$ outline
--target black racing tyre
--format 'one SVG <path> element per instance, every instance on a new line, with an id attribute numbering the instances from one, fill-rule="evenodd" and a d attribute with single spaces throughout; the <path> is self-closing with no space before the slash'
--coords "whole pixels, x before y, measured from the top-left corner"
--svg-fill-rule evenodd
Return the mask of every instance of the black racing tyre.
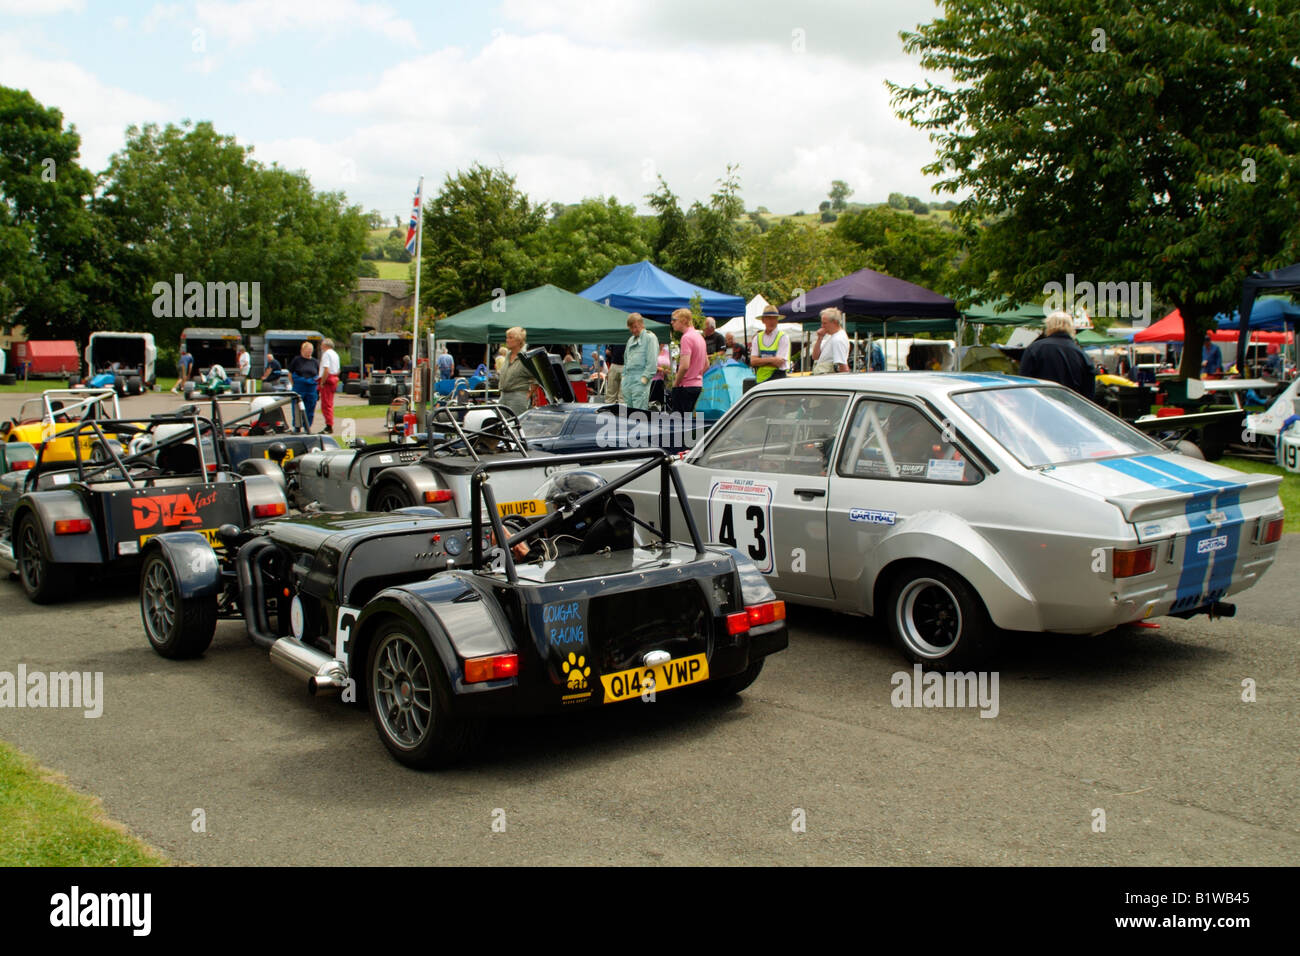
<path id="1" fill-rule="evenodd" d="M 448 704 L 449 693 L 441 670 L 442 664 L 430 638 L 422 629 L 395 619 L 382 621 L 368 648 L 365 675 L 368 704 L 379 738 L 399 762 L 417 769 L 434 769 L 452 763 L 467 754 L 481 739 L 481 722 L 451 716 Z"/>
<path id="2" fill-rule="evenodd" d="M 890 636 L 909 661 L 943 671 L 975 668 L 987 663 L 996 652 L 999 636 L 980 597 L 965 580 L 947 568 L 927 563 L 914 563 L 906 566 L 893 576 L 885 603 L 880 612 L 885 617 Z"/>
<path id="3" fill-rule="evenodd" d="M 33 603 L 46 604 L 60 600 L 70 592 L 72 577 L 67 567 L 54 564 L 46 553 L 37 517 L 29 512 L 21 518 L 16 526 L 13 540 L 20 581 L 27 596 Z"/>
<path id="4" fill-rule="evenodd" d="M 348 380 L 343 383 L 343 390 L 344 394 L 355 395 L 359 395 L 361 392 L 361 383 L 355 380 Z"/>
<path id="5" fill-rule="evenodd" d="M 17 379 L 15 374 L 11 373 L 0 373 L 0 386 L 8 386 L 16 384 Z"/>
<path id="6" fill-rule="evenodd" d="M 750 663 L 746 669 L 736 674 L 721 678 L 708 680 L 699 686 L 700 692 L 705 695 L 715 698 L 727 698 L 739 694 L 753 684 L 761 673 L 764 663 L 764 657 Z"/>
<path id="7" fill-rule="evenodd" d="M 141 378 L 137 376 L 132 376 L 127 379 L 126 385 L 128 394 L 133 395 L 139 395 L 143 393 L 143 386 Z"/>
<path id="8" fill-rule="evenodd" d="M 390 404 L 395 395 L 396 389 L 396 385 L 381 383 L 371 384 L 369 388 L 367 399 L 369 405 L 386 405 Z"/>
<path id="9" fill-rule="evenodd" d="M 389 512 L 402 508 L 414 506 L 416 503 L 406 487 L 394 481 L 386 481 L 377 486 L 370 494 L 368 511 Z"/>
<path id="10" fill-rule="evenodd" d="M 125 397 L 127 394 L 127 386 L 126 381 L 121 375 L 114 375 L 112 387 L 120 397 Z"/>
<path id="11" fill-rule="evenodd" d="M 81 382 L 80 376 L 70 376 L 68 380 L 68 388 L 74 388 L 78 386 Z"/>
<path id="12" fill-rule="evenodd" d="M 186 599 L 181 597 L 176 575 L 167 556 L 158 549 L 148 555 L 142 567 L 140 582 L 140 600 L 142 620 L 147 638 L 157 654 L 169 659 L 185 659 L 200 656 L 210 645 L 214 635 L 217 616 L 217 595 Z"/>

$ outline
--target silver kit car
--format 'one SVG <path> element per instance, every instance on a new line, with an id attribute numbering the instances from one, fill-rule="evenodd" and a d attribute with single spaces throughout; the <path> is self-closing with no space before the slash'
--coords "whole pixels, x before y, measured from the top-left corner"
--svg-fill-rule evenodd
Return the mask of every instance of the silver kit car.
<path id="1" fill-rule="evenodd" d="M 738 548 L 757 564 L 778 596 L 788 601 L 878 616 L 907 658 L 942 668 L 960 668 L 987 658 L 1001 630 L 1088 634 L 1162 615 L 1232 615 L 1224 599 L 1255 584 L 1276 558 L 1283 520 L 1278 477 L 1243 473 L 1173 453 L 1114 416 L 1063 388 L 1015 376 L 915 372 L 798 377 L 766 384 L 747 393 L 678 466 L 695 518 L 710 540 Z M 648 488 L 635 500 L 649 504 Z"/>

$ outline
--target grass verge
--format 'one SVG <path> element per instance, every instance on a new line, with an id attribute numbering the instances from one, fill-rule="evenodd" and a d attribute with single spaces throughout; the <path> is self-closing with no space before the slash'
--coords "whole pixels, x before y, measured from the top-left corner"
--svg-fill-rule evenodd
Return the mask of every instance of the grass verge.
<path id="1" fill-rule="evenodd" d="M 124 828 L 105 817 L 95 799 L 75 793 L 60 782 L 58 777 L 12 747 L 0 741 L 0 867 L 27 866 L 163 866 L 168 862 L 160 853 L 128 834 Z"/>
<path id="2" fill-rule="evenodd" d="M 1217 463 L 1243 472 L 1281 475 L 1283 479 L 1279 494 L 1286 512 L 1284 526 L 1284 533 L 1300 532 L 1300 474 L 1290 473 L 1271 463 L 1233 457 L 1224 457 Z"/>

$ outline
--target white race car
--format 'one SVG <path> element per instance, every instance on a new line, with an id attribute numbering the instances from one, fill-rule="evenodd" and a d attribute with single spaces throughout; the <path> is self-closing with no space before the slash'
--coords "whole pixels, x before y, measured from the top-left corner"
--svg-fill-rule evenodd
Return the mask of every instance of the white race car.
<path id="1" fill-rule="evenodd" d="M 1226 598 L 1255 584 L 1276 558 L 1283 520 L 1278 477 L 1243 473 L 1174 453 L 1067 389 L 1012 375 L 919 373 L 823 375 L 770 382 L 748 392 L 677 466 L 698 524 L 710 540 L 737 547 L 758 565 L 779 597 L 788 601 L 878 616 L 907 657 L 939 668 L 959 669 L 986 659 L 1002 630 L 1091 634 L 1161 615 L 1233 614 Z M 651 503 L 648 487 L 636 499 L 638 514 Z"/>

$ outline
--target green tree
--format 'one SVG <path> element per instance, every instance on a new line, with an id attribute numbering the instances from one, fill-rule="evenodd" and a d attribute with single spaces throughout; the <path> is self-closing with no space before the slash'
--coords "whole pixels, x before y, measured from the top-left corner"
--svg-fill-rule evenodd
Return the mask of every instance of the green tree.
<path id="1" fill-rule="evenodd" d="M 365 245 L 366 221 L 359 207 L 347 205 L 341 193 L 316 193 L 305 175 L 254 161 L 250 150 L 205 122 L 181 125 L 129 127 L 126 145 L 110 162 L 98 206 L 113 225 L 125 274 L 121 303 L 122 321 L 134 328 L 145 328 L 170 341 L 186 326 L 197 324 L 240 324 L 240 317 L 182 315 L 179 303 L 173 303 L 172 316 L 157 316 L 154 285 L 182 274 L 187 282 L 258 283 L 260 328 L 315 327 L 338 338 L 355 326 L 361 307 L 348 299 Z"/>
<path id="2" fill-rule="evenodd" d="M 113 243 L 106 224 L 90 207 L 95 177 L 78 164 L 80 138 L 73 128 L 64 131 L 61 111 L 40 105 L 28 92 L 0 87 L 0 326 L 24 325 L 29 337 L 76 337 L 84 340 L 91 328 L 111 328 L 115 317 L 110 297 L 117 278 Z"/>
<path id="3" fill-rule="evenodd" d="M 831 202 L 831 209 L 835 212 L 843 212 L 847 207 L 847 199 L 852 196 L 854 192 L 844 180 L 833 180 L 828 194 Z"/>
<path id="4" fill-rule="evenodd" d="M 842 215 L 834 227 L 835 235 L 863 250 L 865 266 L 891 276 L 913 282 L 946 295 L 953 295 L 957 288 L 956 267 L 961 251 L 960 238 L 956 232 L 910 214 L 903 214 L 889 207 L 875 207 Z"/>
<path id="5" fill-rule="evenodd" d="M 560 209 L 553 220 L 537 233 L 538 257 L 547 282 L 574 293 L 588 287 L 616 266 L 641 261 L 652 254 L 645 227 L 632 205 L 620 205 L 613 196 L 606 199 L 592 198 Z"/>
<path id="6" fill-rule="evenodd" d="M 682 213 L 678 200 L 661 176 L 659 189 L 646 198 L 658 214 L 657 226 L 652 245 L 655 264 L 685 280 L 720 292 L 737 288 L 740 280 L 740 265 L 744 256 L 748 227 L 741 222 L 744 212 L 737 166 L 730 165 L 707 203 L 696 201 L 686 215 Z"/>
<path id="7" fill-rule="evenodd" d="M 908 209 L 907 197 L 903 194 L 899 192 L 891 192 L 888 197 L 888 206 L 895 209 L 904 210 Z"/>
<path id="8" fill-rule="evenodd" d="M 447 175 L 440 193 L 427 203 L 424 210 L 422 300 L 448 315 L 490 300 L 496 288 L 515 293 L 543 283 L 543 267 L 536 257 L 539 247 L 536 235 L 546 222 L 545 207 L 533 204 L 516 186 L 516 179 L 504 171 L 475 163 L 469 170 Z"/>
<path id="9" fill-rule="evenodd" d="M 411 253 L 407 251 L 404 237 L 389 236 L 382 244 L 383 255 L 388 260 L 401 263 L 410 262 L 413 257 Z"/>
<path id="10" fill-rule="evenodd" d="M 376 266 L 373 261 L 368 260 L 363 257 L 359 262 L 356 271 L 356 276 L 361 277 L 378 278 L 379 274 Z"/>
<path id="11" fill-rule="evenodd" d="M 740 291 L 747 299 L 758 293 L 774 304 L 784 302 L 794 297 L 796 290 L 807 290 L 867 266 L 865 251 L 837 235 L 835 231 L 785 219 L 750 241 L 744 264 Z"/>
<path id="12" fill-rule="evenodd" d="M 1136 5 L 1115 0 L 944 0 L 944 16 L 903 36 L 907 51 L 920 54 L 922 65 L 954 80 L 891 87 L 898 115 L 932 134 L 938 155 L 925 171 L 944 176 L 939 189 L 971 193 L 954 214 L 970 238 L 987 222 L 967 264 L 983 295 L 1032 301 L 1069 274 L 1092 283 L 1150 281 L 1155 299 L 1180 308 L 1187 326 L 1182 376 L 1197 376 L 1203 333 L 1215 313 L 1235 306 L 1244 274 L 1300 259 L 1300 69 L 1300 22 L 1289 0 L 1223 4 L 1213 0 L 1158 0 Z"/>

